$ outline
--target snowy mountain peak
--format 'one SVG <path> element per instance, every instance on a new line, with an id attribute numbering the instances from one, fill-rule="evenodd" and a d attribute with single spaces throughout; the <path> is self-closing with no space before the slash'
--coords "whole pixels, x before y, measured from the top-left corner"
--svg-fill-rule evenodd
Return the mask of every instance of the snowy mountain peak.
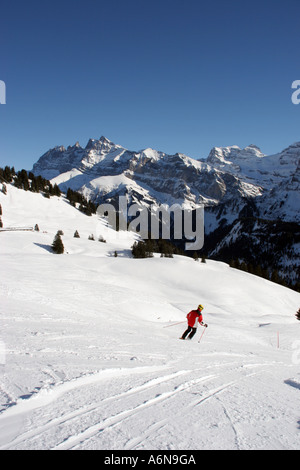
<path id="1" fill-rule="evenodd" d="M 296 142 L 285 149 L 281 152 L 280 156 L 284 159 L 286 158 L 288 162 L 289 161 L 291 162 L 298 163 L 300 160 L 300 142 Z"/>
<path id="2" fill-rule="evenodd" d="M 217 163 L 231 163 L 235 161 L 242 160 L 257 158 L 261 158 L 265 156 L 261 151 L 259 147 L 253 144 L 251 144 L 243 149 L 237 146 L 219 147 L 214 147 L 211 151 L 208 157 L 207 161 L 212 164 Z"/>
<path id="3" fill-rule="evenodd" d="M 78 141 L 72 146 L 68 146 L 67 150 L 70 151 L 68 150 L 72 150 L 75 149 L 73 150 L 80 149 L 81 149 L 81 147 Z"/>
<path id="4" fill-rule="evenodd" d="M 143 150 L 140 153 L 144 155 L 150 159 L 154 160 L 158 160 L 164 155 L 165 155 L 164 153 L 157 151 L 151 148 L 147 148 Z"/>
<path id="5" fill-rule="evenodd" d="M 54 150 L 58 152 L 65 152 L 66 150 L 67 149 L 63 146 L 58 146 L 54 147 Z"/>
<path id="6" fill-rule="evenodd" d="M 255 154 L 255 156 L 259 157 L 263 157 L 266 155 L 264 154 L 263 154 L 260 148 L 254 144 L 251 144 L 245 148 L 245 152 L 246 151 L 249 153 L 253 152 L 251 153 Z"/>
<path id="7" fill-rule="evenodd" d="M 115 144 L 104 136 L 101 136 L 99 140 L 101 142 L 105 144 L 108 144 L 115 145 Z"/>
<path id="8" fill-rule="evenodd" d="M 91 150 L 102 153 L 108 153 L 113 150 L 117 149 L 121 149 L 126 150 L 122 147 L 114 143 L 105 137 L 101 135 L 100 139 L 89 139 L 89 140 L 85 148 L 86 152 Z"/>

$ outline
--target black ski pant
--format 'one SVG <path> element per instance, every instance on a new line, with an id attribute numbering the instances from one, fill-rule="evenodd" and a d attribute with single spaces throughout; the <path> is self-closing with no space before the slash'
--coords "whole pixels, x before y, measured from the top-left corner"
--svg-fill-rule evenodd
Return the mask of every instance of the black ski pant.
<path id="1" fill-rule="evenodd" d="M 197 328 L 195 328 L 188 326 L 187 330 L 183 333 L 182 338 L 182 340 L 183 338 L 184 340 L 189 333 L 188 339 L 192 339 L 195 334 L 197 330 Z"/>

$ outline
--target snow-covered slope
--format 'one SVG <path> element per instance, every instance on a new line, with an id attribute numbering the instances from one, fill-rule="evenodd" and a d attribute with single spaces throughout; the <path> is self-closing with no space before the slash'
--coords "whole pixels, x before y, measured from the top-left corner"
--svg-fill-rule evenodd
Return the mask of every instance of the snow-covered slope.
<path id="1" fill-rule="evenodd" d="M 210 260 L 205 264 L 181 256 L 135 260 L 130 257 L 130 247 L 134 239 L 132 234 L 113 232 L 94 216 L 88 218 L 72 207 L 62 198 L 47 199 L 40 195 L 22 191 L 8 185 L 8 195 L 0 194 L 4 223 L 16 226 L 39 224 L 40 232 L 0 232 L 0 255 L 1 263 L 0 294 L 1 315 L 0 352 L 1 405 L 0 420 L 0 449 L 116 449 L 121 450 L 144 449 L 156 450 L 233 449 L 299 449 L 300 358 L 299 325 L 294 315 L 300 306 L 300 295 L 281 286 Z M 185 314 L 201 302 L 204 306 L 204 319 L 209 325 L 200 343 L 201 326 L 193 341 L 178 341 L 185 328 Z M 65 255 L 53 255 L 49 247 L 58 228 L 64 231 Z M 105 236 L 106 243 L 87 240 L 90 233 Z M 76 228 L 80 232 L 81 239 L 72 238 Z M 120 256 L 113 257 L 115 249 Z"/>

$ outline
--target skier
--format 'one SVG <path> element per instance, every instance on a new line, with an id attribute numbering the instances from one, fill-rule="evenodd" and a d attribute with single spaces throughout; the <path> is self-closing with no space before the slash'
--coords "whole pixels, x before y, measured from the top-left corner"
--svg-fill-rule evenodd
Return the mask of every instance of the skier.
<path id="1" fill-rule="evenodd" d="M 206 328 L 208 325 L 203 323 L 203 317 L 201 312 L 205 308 L 201 305 L 199 305 L 197 309 L 198 310 L 193 310 L 188 313 L 187 315 L 188 327 L 180 339 L 185 340 L 186 336 L 188 335 L 187 339 L 192 339 L 195 334 L 197 330 L 198 322 L 203 326 Z"/>

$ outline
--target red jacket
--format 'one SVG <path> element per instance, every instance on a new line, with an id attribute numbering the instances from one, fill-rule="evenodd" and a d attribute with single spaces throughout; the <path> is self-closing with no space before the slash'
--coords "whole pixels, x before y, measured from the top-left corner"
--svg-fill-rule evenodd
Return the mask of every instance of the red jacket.
<path id="1" fill-rule="evenodd" d="M 188 313 L 187 318 L 188 322 L 188 326 L 195 328 L 197 328 L 199 322 L 201 323 L 203 320 L 202 314 L 197 310 L 192 310 L 192 311 Z"/>

